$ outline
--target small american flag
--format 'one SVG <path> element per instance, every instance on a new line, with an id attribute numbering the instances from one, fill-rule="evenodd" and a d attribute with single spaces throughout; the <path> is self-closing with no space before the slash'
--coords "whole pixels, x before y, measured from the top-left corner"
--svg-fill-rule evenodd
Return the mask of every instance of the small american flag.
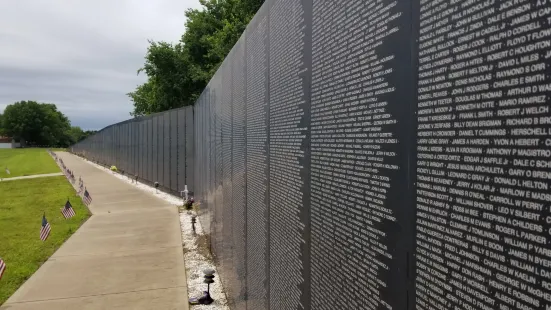
<path id="1" fill-rule="evenodd" d="M 9 169 L 7 167 L 5 168 L 6 174 L 10 175 L 11 174 Z"/>
<path id="2" fill-rule="evenodd" d="M 61 212 L 66 219 L 70 218 L 76 215 L 73 208 L 68 199 L 64 207 L 62 209 L 61 207 Z"/>
<path id="3" fill-rule="evenodd" d="M 86 205 L 90 205 L 92 201 L 92 198 L 88 191 L 85 189 L 84 193 L 83 200 Z"/>
<path id="4" fill-rule="evenodd" d="M 80 196 L 83 192 L 83 188 L 84 190 L 83 185 L 83 183 L 80 183 L 79 188 L 77 194 Z"/>
<path id="5" fill-rule="evenodd" d="M 5 263 L 2 259 L 1 257 L 0 259 L 0 279 L 1 279 L 6 268 L 6 264 Z"/>
<path id="6" fill-rule="evenodd" d="M 43 241 L 45 241 L 48 237 L 51 231 L 51 229 L 50 225 L 46 219 L 45 214 L 43 216 L 41 229 L 40 232 L 40 239 Z"/>

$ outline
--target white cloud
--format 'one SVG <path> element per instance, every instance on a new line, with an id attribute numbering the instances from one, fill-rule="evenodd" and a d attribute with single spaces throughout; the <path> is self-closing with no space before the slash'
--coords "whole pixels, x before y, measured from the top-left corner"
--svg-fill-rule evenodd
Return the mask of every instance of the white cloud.
<path id="1" fill-rule="evenodd" d="M 132 105 L 126 94 L 145 81 L 145 77 L 136 75 L 137 70 L 143 65 L 148 39 L 177 42 L 184 31 L 185 9 L 200 7 L 199 0 L 83 0 L 76 1 L 57 0 L 0 0 L 0 112 L 7 105 L 20 100 L 32 100 L 55 103 L 71 120 L 73 124 L 84 128 L 99 129 L 112 123 L 128 119 Z"/>

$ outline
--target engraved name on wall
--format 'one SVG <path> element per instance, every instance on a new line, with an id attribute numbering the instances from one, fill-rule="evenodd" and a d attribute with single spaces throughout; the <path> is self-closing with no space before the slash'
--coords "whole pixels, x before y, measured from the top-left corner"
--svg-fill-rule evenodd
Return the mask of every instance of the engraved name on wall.
<path id="1" fill-rule="evenodd" d="M 267 286 L 268 278 L 268 249 L 267 245 L 268 237 L 267 175 L 268 159 L 268 152 L 267 141 L 268 137 L 267 116 L 268 101 L 267 96 L 267 55 L 268 21 L 267 16 L 257 16 L 258 20 L 256 27 L 251 29 L 247 29 L 246 44 L 246 102 L 245 106 L 246 112 L 246 141 L 245 148 L 247 167 L 245 174 L 247 185 L 245 193 L 247 222 L 246 227 L 247 238 L 246 243 L 247 308 L 263 310 L 268 308 L 267 302 L 268 294 Z"/>
<path id="2" fill-rule="evenodd" d="M 407 107 L 407 101 L 396 100 L 397 85 L 393 85 L 391 77 L 398 74 L 400 63 L 389 43 L 408 28 L 400 29 L 400 18 L 402 14 L 395 1 L 379 1 L 353 0 L 348 1 L 314 0 L 313 5 L 311 144 L 312 183 L 311 188 L 311 224 L 312 246 L 311 264 L 312 276 L 312 309 L 392 309 L 393 301 L 383 294 L 389 286 L 386 275 L 391 265 L 394 245 L 389 243 L 390 227 L 397 222 L 395 211 L 388 201 L 393 176 L 399 168 L 397 164 L 398 127 L 396 116 L 389 110 L 390 105 Z"/>
<path id="3" fill-rule="evenodd" d="M 302 252 L 304 223 L 300 219 L 301 209 L 305 207 L 302 203 L 304 180 L 302 176 L 304 152 L 302 148 L 307 128 L 302 126 L 305 105 L 302 75 L 303 70 L 309 70 L 303 61 L 304 47 L 304 32 L 305 24 L 303 2 L 295 0 L 275 0 L 270 10 L 269 35 L 270 48 L 269 75 L 270 94 L 269 115 L 269 173 L 270 183 L 269 198 L 270 206 L 269 210 L 270 244 L 269 254 L 270 266 L 270 309 L 304 309 L 301 299 L 305 288 L 305 281 L 302 274 L 304 257 Z"/>
<path id="4" fill-rule="evenodd" d="M 418 309 L 551 309 L 551 268 L 550 229 L 551 130 L 549 60 L 551 53 L 551 7 L 548 0 L 488 1 L 421 1 L 420 14 L 418 103 L 417 108 L 416 247 L 416 303 Z"/>

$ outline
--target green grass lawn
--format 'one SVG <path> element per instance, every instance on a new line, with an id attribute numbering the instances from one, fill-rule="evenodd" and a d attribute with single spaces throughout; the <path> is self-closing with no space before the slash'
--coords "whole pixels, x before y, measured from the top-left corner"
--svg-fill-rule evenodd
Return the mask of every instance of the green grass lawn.
<path id="1" fill-rule="evenodd" d="M 6 301 L 40 266 L 44 262 L 72 235 L 89 216 L 89 212 L 65 177 L 61 176 L 27 179 L 4 182 L 0 182 L 0 255 L 7 264 L 7 268 L 0 282 L 0 305 Z M 51 226 L 51 233 L 48 239 L 44 242 L 39 239 L 42 216 L 46 211 L 46 217 Z M 66 220 L 60 212 L 66 201 L 69 198 L 77 216 Z"/>
<path id="2" fill-rule="evenodd" d="M 49 155 L 45 149 L 0 149 L 0 178 L 5 178 L 30 175 L 53 173 L 60 172 L 60 170 L 53 158 Z M 5 170 L 7 166 L 11 173 L 8 175 Z"/>

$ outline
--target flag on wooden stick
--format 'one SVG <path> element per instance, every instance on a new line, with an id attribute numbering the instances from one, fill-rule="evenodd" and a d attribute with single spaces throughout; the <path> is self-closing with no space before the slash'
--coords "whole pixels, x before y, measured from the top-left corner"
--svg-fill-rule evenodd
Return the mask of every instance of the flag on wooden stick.
<path id="1" fill-rule="evenodd" d="M 92 200 L 92 198 L 88 191 L 86 190 L 88 189 L 85 189 L 84 194 L 83 200 L 84 202 L 87 206 L 91 204 Z"/>
<path id="2" fill-rule="evenodd" d="M 61 212 L 66 219 L 72 218 L 75 214 L 74 210 L 69 200 L 68 199 L 64 207 L 62 209 L 61 207 Z"/>
<path id="3" fill-rule="evenodd" d="M 43 241 L 45 241 L 48 237 L 51 231 L 51 227 L 46 218 L 44 213 L 44 215 L 43 216 L 41 229 L 40 232 L 40 239 Z"/>
<path id="4" fill-rule="evenodd" d="M 0 260 L 0 279 L 1 279 L 3 275 L 6 268 L 6 264 L 5 263 L 2 259 L 1 257 Z"/>

